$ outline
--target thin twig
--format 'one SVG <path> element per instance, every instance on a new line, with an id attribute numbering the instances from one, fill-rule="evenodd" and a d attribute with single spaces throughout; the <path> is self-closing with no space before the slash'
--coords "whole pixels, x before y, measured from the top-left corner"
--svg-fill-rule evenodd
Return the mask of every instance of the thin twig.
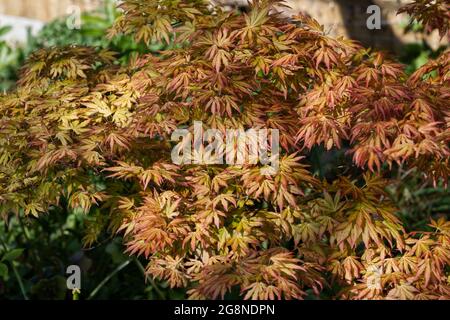
<path id="1" fill-rule="evenodd" d="M 124 268 L 130 263 L 132 259 L 129 259 L 127 260 L 121 264 L 114 270 L 104 278 L 100 284 L 91 292 L 87 299 L 87 300 L 91 300 L 98 292 L 113 276 L 119 272 Z"/>
<path id="2" fill-rule="evenodd" d="M 156 284 L 153 278 L 148 276 L 145 271 L 145 269 L 141 263 L 137 258 L 133 258 L 134 261 L 143 274 L 146 281 L 148 279 L 152 286 L 152 288 L 154 288 L 156 292 L 161 299 L 165 299 L 164 293 L 162 292 Z"/>

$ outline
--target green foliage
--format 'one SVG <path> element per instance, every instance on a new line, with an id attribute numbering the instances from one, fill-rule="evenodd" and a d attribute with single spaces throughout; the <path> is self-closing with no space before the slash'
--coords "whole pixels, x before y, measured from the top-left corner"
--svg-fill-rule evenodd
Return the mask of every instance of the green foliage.
<path id="1" fill-rule="evenodd" d="M 415 43 L 408 43 L 403 46 L 401 53 L 398 60 L 406 65 L 405 71 L 407 74 L 411 74 L 424 65 L 431 59 L 435 59 L 447 49 L 449 45 L 442 44 L 438 49 L 434 50 L 429 46 L 425 40 L 421 42 Z M 425 28 L 422 23 L 417 22 L 415 19 L 411 19 L 410 23 L 404 26 L 405 33 L 414 32 L 425 32 Z"/>
<path id="2" fill-rule="evenodd" d="M 17 71 L 21 64 L 24 60 L 24 53 L 23 49 L 14 47 L 1 38 L 10 31 L 11 27 L 6 26 L 0 28 L 0 91 L 2 92 L 12 87 L 16 79 L 17 75 Z"/>
<path id="3" fill-rule="evenodd" d="M 404 45 L 402 52 L 398 60 L 406 65 L 405 71 L 407 74 L 411 74 L 424 65 L 431 59 L 436 59 L 440 54 L 446 50 L 446 46 L 441 46 L 438 50 L 434 50 L 429 47 L 426 43 L 413 43 Z"/>
<path id="4" fill-rule="evenodd" d="M 411 25 L 420 24 L 426 32 L 430 32 L 434 30 L 438 30 L 442 38 L 450 35 L 450 5 L 448 0 L 416 0 L 406 5 L 398 11 L 399 13 L 406 12 L 412 16 Z"/>
<path id="5" fill-rule="evenodd" d="M 113 51 L 118 53 L 118 60 L 122 63 L 126 63 L 131 55 L 137 53 L 141 54 L 161 50 L 164 46 L 156 42 L 150 47 L 137 43 L 129 36 L 121 35 L 111 38 L 106 37 L 107 30 L 112 26 L 114 22 L 120 15 L 116 7 L 115 1 L 107 0 L 104 5 L 95 11 L 91 12 L 85 12 L 81 14 L 80 28 L 68 28 L 68 18 L 64 17 L 60 18 L 45 25 L 36 38 L 33 43 L 34 49 L 42 48 L 61 47 L 72 45 L 96 47 Z"/>
<path id="6" fill-rule="evenodd" d="M 273 13 L 273 6 L 279 1 L 256 1 L 248 14 L 227 13 L 198 1 L 150 1 L 127 0 L 120 5 L 124 11 L 109 32 L 110 37 L 127 35 L 149 48 L 154 42 L 176 42 L 160 56 L 142 54 L 119 65 L 113 53 L 104 47 L 66 46 L 33 52 L 21 72 L 17 89 L 0 98 L 0 210 L 5 220 L 5 248 L 25 248 L 15 274 L 24 298 L 28 293 L 37 298 L 49 293 L 60 299 L 61 267 L 71 264 L 69 255 L 78 254 L 78 263 L 94 275 L 79 297 L 87 299 L 109 296 L 135 298 L 133 292 L 118 292 L 120 281 L 127 281 L 127 288 L 136 277 L 125 271 L 133 265 L 141 280 L 148 279 L 150 291 L 143 290 L 148 298 L 193 298 L 296 299 L 307 298 L 374 299 L 436 299 L 449 297 L 450 223 L 444 218 L 445 207 L 421 213 L 429 225 L 410 230 L 405 221 L 416 215 L 402 202 L 410 190 L 402 170 L 418 171 L 424 187 L 444 196 L 449 174 L 449 52 L 444 52 L 409 76 L 398 63 L 347 40 L 330 38 L 315 20 L 301 16 L 287 20 Z M 215 129 L 279 128 L 281 149 L 279 172 L 269 175 L 260 172 L 264 165 L 245 162 L 242 166 L 174 164 L 171 159 L 171 133 L 175 128 L 190 127 L 198 119 Z M 40 276 L 34 284 L 26 266 L 48 256 L 44 253 L 31 257 L 39 246 L 44 251 L 51 248 L 59 263 L 44 261 L 38 268 L 52 267 L 50 274 Z M 19 232 L 11 226 L 25 222 L 33 225 Z"/>
<path id="7" fill-rule="evenodd" d="M 92 12 L 82 12 L 80 28 L 69 28 L 67 21 L 68 17 L 63 17 L 55 20 L 45 25 L 41 31 L 35 36 L 28 35 L 26 43 L 22 44 L 9 44 L 4 41 L 1 41 L 1 37 L 10 31 L 10 27 L 4 27 L 0 29 L 0 91 L 4 91 L 12 88 L 17 80 L 19 71 L 25 60 L 32 52 L 42 48 L 60 47 L 77 45 L 82 46 L 88 46 L 111 50 L 117 53 L 116 58 L 119 63 L 123 64 L 127 63 L 132 56 L 151 52 L 156 53 L 166 47 L 159 42 L 153 43 L 149 46 L 137 42 L 130 36 L 124 35 L 120 35 L 110 38 L 106 37 L 107 30 L 112 26 L 114 22 L 119 16 L 119 12 L 115 6 L 115 1 L 111 0 L 106 0 L 103 6 Z"/>

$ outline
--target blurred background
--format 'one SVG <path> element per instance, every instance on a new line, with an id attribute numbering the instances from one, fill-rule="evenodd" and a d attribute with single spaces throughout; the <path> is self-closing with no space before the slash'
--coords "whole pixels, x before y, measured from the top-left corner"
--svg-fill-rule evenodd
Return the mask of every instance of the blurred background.
<path id="1" fill-rule="evenodd" d="M 184 290 L 170 290 L 166 282 L 143 281 L 145 262 L 124 255 L 120 237 L 103 232 L 98 226 L 98 221 L 104 218 L 99 212 L 93 212 L 88 215 L 74 211 L 68 211 L 63 207 L 55 209 L 39 219 L 10 217 L 8 224 L 0 218 L 0 298 L 7 299 L 63 299 L 72 298 L 65 285 L 65 269 L 67 265 L 76 264 L 82 267 L 84 277 L 82 291 L 86 293 L 83 298 L 168 299 L 184 298 Z M 133 41 L 131 37 L 123 36 L 107 39 L 105 33 L 120 13 L 115 0 L 0 0 L 0 94 L 13 89 L 22 65 L 28 56 L 35 50 L 55 46 L 86 45 L 115 50 L 118 54 L 118 63 L 126 63 L 133 54 L 155 52 L 166 47 L 157 43 L 147 46 Z M 343 36 L 357 40 L 365 45 L 390 52 L 405 65 L 407 73 L 411 73 L 419 67 L 448 47 L 448 39 L 440 39 L 437 34 L 426 34 L 419 23 L 410 24 L 408 16 L 395 14 L 399 8 L 410 1 L 401 0 L 288 0 L 291 9 L 286 10 L 286 14 L 306 13 L 319 21 L 330 35 Z M 450 213 L 450 194 L 448 189 L 441 185 L 434 187 L 428 185 L 419 172 L 404 171 L 399 167 L 397 182 L 391 185 L 388 192 L 399 209 L 399 214 L 411 229 L 426 228 L 429 216 Z M 382 18 L 381 30 L 368 30 L 366 26 L 367 8 L 375 4 L 381 8 Z M 322 176 L 337 163 L 339 154 L 330 158 L 317 156 L 315 168 Z M 246 2 L 241 0 L 213 0 L 217 4 L 230 9 L 246 10 Z M 95 244 L 87 250 L 82 244 L 86 242 Z"/>
<path id="2" fill-rule="evenodd" d="M 29 53 L 40 47 L 75 44 L 102 46 L 121 52 L 139 51 L 136 44 L 129 43 L 125 38 L 119 42 L 111 43 L 105 39 L 105 32 L 112 24 L 118 13 L 115 7 L 119 1 L 115 0 L 0 0 L 0 92 L 12 88 L 16 79 L 17 70 Z M 399 56 L 400 61 L 408 65 L 407 71 L 411 72 L 448 46 L 448 39 L 440 39 L 438 33 L 425 34 L 419 24 L 409 25 L 409 17 L 405 14 L 397 15 L 397 9 L 411 1 L 403 0 L 286 0 L 291 9 L 283 9 L 286 15 L 301 13 L 310 15 L 324 25 L 325 32 L 334 36 L 343 36 L 357 40 L 366 46 L 388 51 Z M 375 4 L 381 8 L 381 30 L 370 30 L 365 26 L 368 17 L 367 8 Z M 215 4 L 231 9 L 246 10 L 248 0 L 211 0 Z"/>
<path id="3" fill-rule="evenodd" d="M 306 13 L 313 17 L 325 26 L 326 31 L 334 35 L 342 35 L 359 40 L 364 44 L 377 47 L 397 50 L 401 49 L 401 44 L 424 39 L 423 33 L 417 32 L 404 33 L 405 25 L 408 21 L 408 17 L 404 15 L 397 15 L 397 10 L 403 5 L 412 1 L 406 0 L 287 0 L 286 2 L 292 9 L 286 9 L 290 15 L 300 12 Z M 25 18 L 40 22 L 48 22 L 65 15 L 74 13 L 74 8 L 78 7 L 81 11 L 91 11 L 100 7 L 110 0 L 0 0 L 0 14 L 5 15 Z M 366 10 L 372 4 L 378 5 L 382 11 L 382 30 L 367 32 L 366 23 L 367 15 Z M 212 0 L 217 4 L 225 6 L 245 8 L 247 0 Z M 439 37 L 437 33 L 424 38 L 432 47 L 436 49 L 439 44 Z"/>

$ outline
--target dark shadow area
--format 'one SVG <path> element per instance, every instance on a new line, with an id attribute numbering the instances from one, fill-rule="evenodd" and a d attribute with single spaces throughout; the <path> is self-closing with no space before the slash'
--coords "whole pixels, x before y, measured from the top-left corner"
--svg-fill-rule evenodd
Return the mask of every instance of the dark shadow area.
<path id="1" fill-rule="evenodd" d="M 373 0 L 360 0 L 356 1 L 348 0 L 335 0 L 336 4 L 339 6 L 342 13 L 345 26 L 350 38 L 351 38 L 360 42 L 367 47 L 373 47 L 379 49 L 385 49 L 389 48 L 392 50 L 398 51 L 402 46 L 402 42 L 395 34 L 391 26 L 387 22 L 385 18 L 386 12 L 383 12 L 383 7 L 381 12 L 382 18 L 381 30 L 368 30 L 366 24 L 367 18 L 371 15 L 367 13 L 367 8 L 372 5 L 377 5 Z"/>

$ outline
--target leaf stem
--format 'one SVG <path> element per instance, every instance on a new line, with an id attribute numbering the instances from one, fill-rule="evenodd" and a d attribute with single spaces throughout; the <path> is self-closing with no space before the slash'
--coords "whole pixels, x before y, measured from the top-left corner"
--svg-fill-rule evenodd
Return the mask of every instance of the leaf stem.
<path id="1" fill-rule="evenodd" d="M 19 285 L 21 292 L 22 295 L 25 300 L 29 300 L 28 296 L 27 296 L 25 288 L 21 277 L 15 265 L 14 266 L 14 261 L 9 261 L 15 275 L 17 281 Z M 7 245 L 4 239 L 0 235 L 0 241 L 1 243 L 4 248 L 6 254 L 9 250 Z"/>
<path id="2" fill-rule="evenodd" d="M 164 294 L 159 288 L 152 277 L 147 276 L 145 269 L 141 263 L 137 258 L 133 258 L 134 261 L 143 274 L 146 280 L 148 279 L 154 289 L 160 298 L 164 300 L 165 298 Z"/>
<path id="3" fill-rule="evenodd" d="M 117 267 L 101 281 L 99 285 L 91 292 L 87 299 L 87 300 L 91 300 L 98 292 L 112 277 L 123 269 L 130 263 L 132 259 L 128 259 Z"/>

